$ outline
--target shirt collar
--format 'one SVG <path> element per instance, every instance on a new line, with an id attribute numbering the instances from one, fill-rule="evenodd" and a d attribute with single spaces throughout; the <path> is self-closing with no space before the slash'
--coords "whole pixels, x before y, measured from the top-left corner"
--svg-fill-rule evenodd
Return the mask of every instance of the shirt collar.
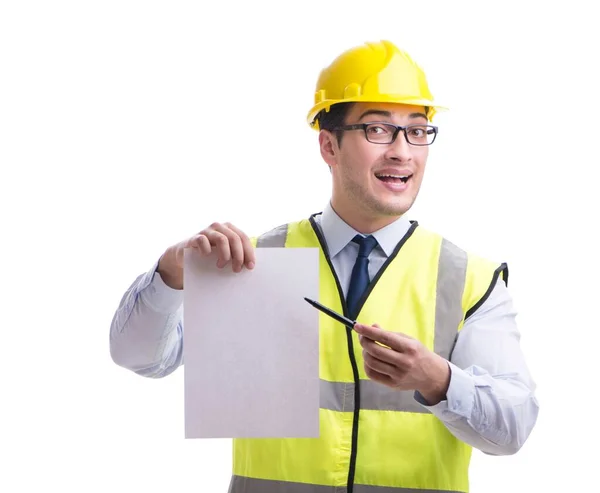
<path id="1" fill-rule="evenodd" d="M 331 258 L 335 257 L 357 234 L 360 234 L 339 217 L 329 202 L 322 212 L 320 224 Z M 399 242 L 406 234 L 412 225 L 409 220 L 402 215 L 399 219 L 379 230 L 372 233 L 384 253 L 389 257 L 393 252 Z"/>

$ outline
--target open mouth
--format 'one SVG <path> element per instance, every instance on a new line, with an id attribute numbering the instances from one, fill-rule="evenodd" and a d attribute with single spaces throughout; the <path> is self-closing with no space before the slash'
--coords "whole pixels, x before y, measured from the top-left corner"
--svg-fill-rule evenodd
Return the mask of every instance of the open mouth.
<path id="1" fill-rule="evenodd" d="M 376 177 L 381 181 L 388 183 L 407 183 L 408 181 L 412 176 L 413 175 L 405 175 L 383 174 L 375 174 Z"/>

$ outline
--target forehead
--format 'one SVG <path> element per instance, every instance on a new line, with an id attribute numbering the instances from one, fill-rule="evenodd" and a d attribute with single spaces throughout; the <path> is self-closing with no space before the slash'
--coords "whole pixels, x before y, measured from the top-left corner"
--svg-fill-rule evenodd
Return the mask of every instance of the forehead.
<path id="1" fill-rule="evenodd" d="M 395 103 L 375 103 L 362 102 L 354 104 L 348 115 L 348 120 L 359 120 L 363 114 L 365 119 L 371 119 L 374 117 L 384 120 L 397 121 L 403 121 L 416 119 L 421 121 L 426 120 L 426 112 L 425 107 Z M 376 113 L 368 116 L 364 114 L 372 111 Z"/>

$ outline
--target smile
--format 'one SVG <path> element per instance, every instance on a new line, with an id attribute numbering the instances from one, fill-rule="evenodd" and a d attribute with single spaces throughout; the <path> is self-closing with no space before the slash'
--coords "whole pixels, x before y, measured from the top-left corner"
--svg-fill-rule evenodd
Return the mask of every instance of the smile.
<path id="1" fill-rule="evenodd" d="M 404 175 L 384 174 L 375 174 L 376 177 L 381 181 L 388 183 L 405 183 L 413 176 L 411 175 Z"/>

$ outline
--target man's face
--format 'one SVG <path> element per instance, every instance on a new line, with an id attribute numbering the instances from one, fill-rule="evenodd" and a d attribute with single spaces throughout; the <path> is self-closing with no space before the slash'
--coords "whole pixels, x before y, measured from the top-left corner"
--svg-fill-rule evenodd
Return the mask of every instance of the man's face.
<path id="1" fill-rule="evenodd" d="M 413 205 L 421 185 L 428 153 L 428 146 L 417 146 L 407 143 L 403 130 L 399 132 L 394 142 L 390 144 L 369 142 L 365 137 L 365 132 L 361 129 L 344 131 L 339 147 L 335 135 L 321 135 L 321 148 L 323 156 L 331 168 L 333 179 L 333 202 L 346 213 L 356 214 L 364 220 L 375 220 L 401 216 Z M 374 122 L 384 122 L 405 126 L 411 124 L 428 125 L 424 107 L 393 104 L 356 103 L 351 109 L 344 120 L 346 125 Z M 384 127 L 374 127 L 369 130 L 371 140 L 381 140 L 386 131 Z M 421 135 L 417 129 L 409 138 L 419 139 Z"/>

